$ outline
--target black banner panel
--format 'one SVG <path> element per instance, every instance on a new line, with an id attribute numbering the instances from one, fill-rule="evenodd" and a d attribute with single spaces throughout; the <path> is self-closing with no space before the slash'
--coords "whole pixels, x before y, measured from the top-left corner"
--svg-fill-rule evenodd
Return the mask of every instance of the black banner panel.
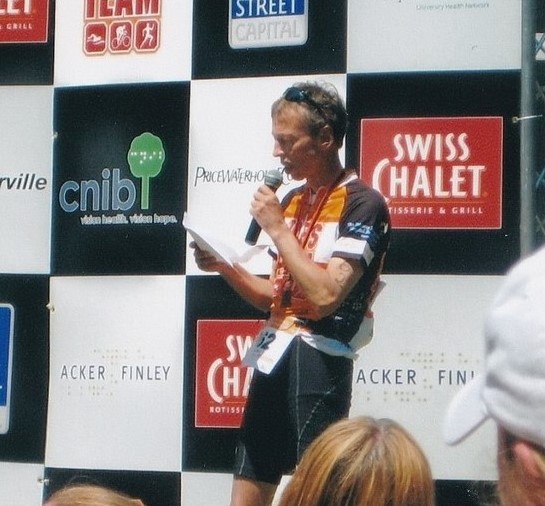
<path id="1" fill-rule="evenodd" d="M 58 89 L 55 96 L 55 139 L 52 268 L 54 274 L 71 274 L 83 272 L 90 274 L 183 273 L 183 257 L 180 253 L 184 245 L 184 232 L 181 224 L 185 200 L 188 130 L 188 83 L 145 86 L 141 85 Z"/>
<path id="2" fill-rule="evenodd" d="M 393 231 L 391 248 L 385 267 L 387 272 L 402 274 L 501 274 L 518 258 L 519 238 L 519 126 L 512 122 L 518 111 L 520 96 L 519 74 L 515 72 L 489 72 L 485 73 L 462 73 L 349 75 L 347 83 L 347 101 L 351 116 L 347 140 L 347 165 L 359 168 L 363 178 L 370 184 L 379 182 L 378 170 L 382 170 L 380 189 L 389 200 Z M 388 133 L 377 137 L 374 146 L 366 143 L 366 120 L 370 133 L 381 119 L 391 125 Z M 492 145 L 490 152 L 483 152 L 483 146 Z M 366 156 L 377 162 L 367 164 Z M 487 213 L 495 214 L 478 222 Z M 475 130 L 474 135 L 467 134 L 470 128 Z M 444 126 L 454 120 L 459 124 Z M 496 207 L 496 211 L 488 211 L 491 205 Z M 494 119 L 491 126 L 485 119 Z"/>
<path id="3" fill-rule="evenodd" d="M 44 495 L 46 499 L 52 494 L 68 485 L 101 485 L 134 497 L 138 497 L 147 504 L 161 504 L 165 506 L 179 506 L 181 486 L 179 473 L 143 472 L 126 472 L 106 470 L 70 469 L 48 468 Z"/>
<path id="4" fill-rule="evenodd" d="M 49 311 L 47 307 L 49 299 L 48 276 L 18 275 L 0 275 L 0 452 L 0 460 L 10 462 L 43 463 L 45 448 L 47 408 L 48 374 Z"/>
<path id="5" fill-rule="evenodd" d="M 248 344 L 248 335 L 251 339 L 263 321 L 265 315 L 243 302 L 224 281 L 215 276 L 193 276 L 188 278 L 186 289 L 186 329 L 184 373 L 185 392 L 184 399 L 184 437 L 183 468 L 188 471 L 231 472 L 238 429 L 243 411 L 248 383 L 253 371 L 241 364 L 241 358 Z"/>
<path id="6" fill-rule="evenodd" d="M 300 0 L 269 2 L 215 0 L 211 2 L 196 2 L 194 6 L 193 55 L 193 79 L 208 79 L 253 76 L 342 73 L 346 71 L 346 0 L 327 2 Z"/>

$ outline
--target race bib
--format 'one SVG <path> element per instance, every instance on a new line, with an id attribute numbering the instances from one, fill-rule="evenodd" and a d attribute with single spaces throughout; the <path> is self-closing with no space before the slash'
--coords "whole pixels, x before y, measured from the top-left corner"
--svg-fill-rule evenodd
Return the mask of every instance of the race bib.
<path id="1" fill-rule="evenodd" d="M 291 342 L 297 334 L 296 332 L 283 331 L 273 327 L 267 326 L 258 335 L 244 357 L 243 362 L 247 366 L 252 367 L 266 374 L 270 373 L 283 355 Z"/>

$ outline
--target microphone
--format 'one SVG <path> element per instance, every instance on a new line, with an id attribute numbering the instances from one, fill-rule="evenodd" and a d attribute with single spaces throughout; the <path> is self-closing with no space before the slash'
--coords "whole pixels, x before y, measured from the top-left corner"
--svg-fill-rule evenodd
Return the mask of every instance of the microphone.
<path id="1" fill-rule="evenodd" d="M 274 169 L 267 172 L 264 178 L 264 184 L 268 187 L 275 192 L 279 188 L 283 181 L 282 174 L 278 169 Z M 251 222 L 246 235 L 245 240 L 247 244 L 252 246 L 256 244 L 258 238 L 261 231 L 261 227 L 254 218 Z"/>

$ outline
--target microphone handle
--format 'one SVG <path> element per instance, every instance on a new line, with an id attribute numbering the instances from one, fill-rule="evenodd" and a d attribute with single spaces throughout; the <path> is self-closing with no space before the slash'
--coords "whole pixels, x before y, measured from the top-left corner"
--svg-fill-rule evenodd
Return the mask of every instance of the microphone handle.
<path id="1" fill-rule="evenodd" d="M 245 239 L 246 244 L 251 245 L 249 246 L 254 246 L 256 243 L 261 231 L 261 227 L 254 218 L 253 218 L 248 229 Z"/>
<path id="2" fill-rule="evenodd" d="M 280 186 L 282 182 L 282 177 L 281 172 L 275 169 L 268 172 L 266 176 L 264 181 L 265 185 L 273 191 L 276 192 Z M 253 217 L 245 238 L 246 244 L 253 246 L 255 245 L 259 236 L 261 231 L 261 227 Z"/>

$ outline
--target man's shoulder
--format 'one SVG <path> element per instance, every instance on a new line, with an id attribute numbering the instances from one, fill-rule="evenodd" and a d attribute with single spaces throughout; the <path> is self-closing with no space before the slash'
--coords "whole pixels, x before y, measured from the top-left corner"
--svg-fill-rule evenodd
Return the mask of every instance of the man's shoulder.
<path id="1" fill-rule="evenodd" d="M 376 202 L 377 205 L 385 205 L 386 202 L 384 196 L 377 190 L 372 187 L 368 184 L 362 179 L 357 176 L 350 179 L 347 183 L 347 189 L 352 198 L 357 199 L 362 199 L 366 201 Z"/>

